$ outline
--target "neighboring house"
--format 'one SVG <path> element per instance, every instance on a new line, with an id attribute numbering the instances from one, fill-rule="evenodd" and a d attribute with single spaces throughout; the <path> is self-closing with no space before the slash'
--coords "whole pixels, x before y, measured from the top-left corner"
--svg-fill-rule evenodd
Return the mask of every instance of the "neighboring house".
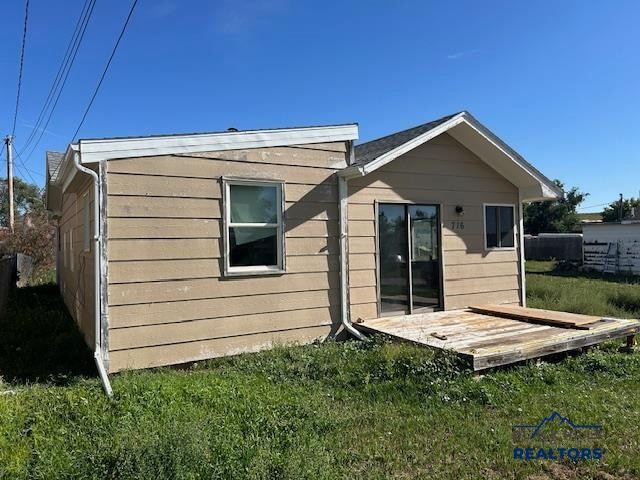
<path id="1" fill-rule="evenodd" d="M 524 303 L 522 236 L 522 202 L 557 198 L 562 194 L 555 185 L 465 111 L 354 147 L 359 132 L 356 124 L 201 134 L 81 140 L 69 146 L 57 167 L 48 166 L 47 206 L 58 217 L 60 288 L 69 309 L 93 350 L 101 373 L 179 363 L 268 348 L 275 343 L 306 342 L 333 335 L 345 328 L 358 336 L 351 322 L 383 316 L 463 307 L 485 303 Z"/>
<path id="2" fill-rule="evenodd" d="M 602 272 L 640 275 L 640 213 L 634 209 L 628 218 L 619 222 L 583 223 L 584 260 L 583 261 L 585 268 Z"/>

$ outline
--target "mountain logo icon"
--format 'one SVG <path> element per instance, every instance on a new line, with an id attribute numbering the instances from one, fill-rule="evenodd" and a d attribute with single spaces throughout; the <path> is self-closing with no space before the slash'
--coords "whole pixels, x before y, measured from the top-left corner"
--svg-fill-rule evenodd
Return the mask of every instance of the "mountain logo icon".
<path id="1" fill-rule="evenodd" d="M 602 425 L 592 424 L 577 424 L 573 422 L 567 417 L 560 414 L 556 411 L 553 411 L 548 417 L 544 417 L 538 424 L 528 425 L 516 425 L 512 426 L 512 430 L 530 430 L 531 432 L 530 438 L 534 438 L 538 436 L 540 432 L 544 429 L 554 425 L 562 427 L 568 427 L 574 430 L 602 430 Z"/>

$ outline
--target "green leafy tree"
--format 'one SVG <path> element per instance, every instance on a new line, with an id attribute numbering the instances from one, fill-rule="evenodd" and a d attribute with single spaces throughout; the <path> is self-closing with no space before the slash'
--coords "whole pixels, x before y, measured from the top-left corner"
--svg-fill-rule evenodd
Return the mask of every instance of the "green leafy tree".
<path id="1" fill-rule="evenodd" d="M 563 189 L 563 196 L 558 200 L 539 202 L 533 202 L 525 206 L 524 213 L 524 227 L 525 233 L 535 235 L 542 233 L 565 233 L 575 231 L 579 224 L 579 218 L 577 212 L 577 208 L 586 198 L 589 194 L 580 191 L 578 187 L 574 187 L 569 190 L 565 190 L 562 182 L 557 179 L 553 182 L 558 186 Z"/>
<path id="2" fill-rule="evenodd" d="M 18 178 L 14 178 L 14 195 L 16 219 L 15 231 L 11 233 L 8 229 L 0 229 L 0 255 L 7 253 L 23 253 L 33 258 L 34 264 L 34 270 L 29 281 L 38 281 L 47 277 L 55 264 L 54 239 L 55 229 L 44 207 L 43 196 L 37 185 L 27 183 Z M 8 222 L 8 191 L 6 179 L 0 179 L 0 222 L 5 226 Z"/>
<path id="3" fill-rule="evenodd" d="M 615 222 L 619 221 L 620 203 L 619 200 L 613 202 L 603 210 L 602 217 L 604 222 Z M 623 199 L 622 204 L 622 220 L 630 216 L 633 207 L 638 211 L 640 210 L 640 198 L 633 198 L 633 197 L 629 199 Z"/>
<path id="4" fill-rule="evenodd" d="M 17 217 L 21 217 L 30 212 L 41 212 L 45 211 L 42 193 L 37 185 L 28 183 L 19 178 L 14 177 L 14 198 L 15 212 Z M 6 178 L 0 178 L 0 223 L 7 226 L 8 220 L 8 188 Z"/>

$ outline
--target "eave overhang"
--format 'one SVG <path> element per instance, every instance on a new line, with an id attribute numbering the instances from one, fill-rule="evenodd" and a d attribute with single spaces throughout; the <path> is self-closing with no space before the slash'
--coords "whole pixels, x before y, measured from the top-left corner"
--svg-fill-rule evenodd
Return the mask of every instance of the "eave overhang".
<path id="1" fill-rule="evenodd" d="M 81 155 L 81 163 L 86 164 L 112 159 L 161 155 L 182 154 L 207 151 L 220 151 L 334 142 L 356 140 L 358 136 L 358 124 L 346 124 L 315 127 L 285 128 L 280 129 L 245 131 L 184 135 L 173 135 L 149 137 L 120 138 L 89 140 L 82 140 L 78 142 Z"/>

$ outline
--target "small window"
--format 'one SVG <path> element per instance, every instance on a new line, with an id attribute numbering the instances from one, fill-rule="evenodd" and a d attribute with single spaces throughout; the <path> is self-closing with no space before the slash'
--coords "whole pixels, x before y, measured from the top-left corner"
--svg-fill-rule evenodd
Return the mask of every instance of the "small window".
<path id="1" fill-rule="evenodd" d="M 225 194 L 225 271 L 227 275 L 273 273 L 282 273 L 284 268 L 283 188 L 281 182 L 270 182 L 239 180 L 224 180 Z"/>
<path id="2" fill-rule="evenodd" d="M 512 205 L 485 205 L 485 245 L 486 249 L 511 248 L 515 247 L 514 213 L 515 207 Z"/>
<path id="3" fill-rule="evenodd" d="M 83 249 L 85 252 L 91 250 L 90 235 L 91 226 L 90 223 L 90 206 L 89 195 L 85 194 L 83 198 Z"/>

